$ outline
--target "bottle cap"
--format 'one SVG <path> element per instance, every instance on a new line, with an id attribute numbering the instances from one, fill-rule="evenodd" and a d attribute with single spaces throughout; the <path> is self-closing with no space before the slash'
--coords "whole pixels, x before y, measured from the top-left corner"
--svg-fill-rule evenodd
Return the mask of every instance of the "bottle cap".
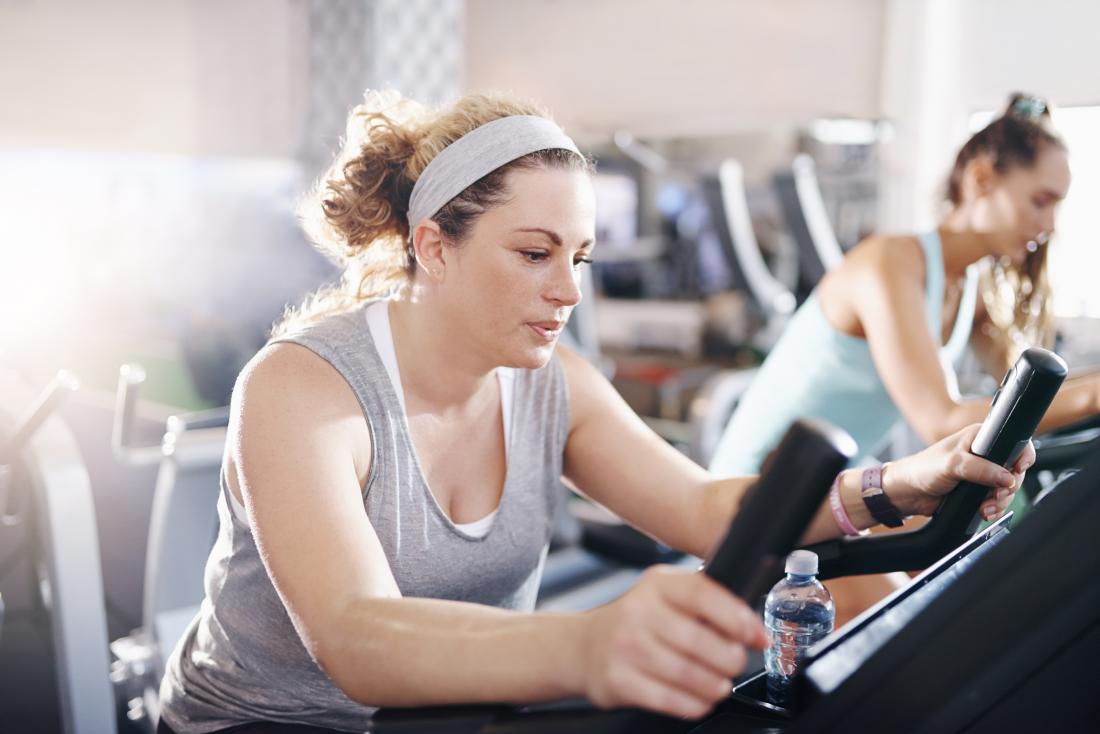
<path id="1" fill-rule="evenodd" d="M 797 550 L 789 554 L 786 561 L 785 572 L 798 575 L 815 575 L 818 571 L 818 556 L 813 551 L 803 550 Z"/>

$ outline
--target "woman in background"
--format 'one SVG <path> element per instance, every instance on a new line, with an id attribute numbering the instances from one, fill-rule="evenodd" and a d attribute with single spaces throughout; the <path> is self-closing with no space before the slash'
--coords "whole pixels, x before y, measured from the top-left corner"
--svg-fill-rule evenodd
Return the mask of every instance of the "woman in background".
<path id="1" fill-rule="evenodd" d="M 985 419 L 990 398 L 962 399 L 957 392 L 953 363 L 971 345 L 990 374 L 999 380 L 1026 346 L 1053 344 L 1050 289 L 1046 275 L 1047 245 L 1055 227 L 1055 212 L 1071 185 L 1066 146 L 1051 128 L 1047 103 L 1034 97 L 1015 94 L 1002 115 L 971 137 L 958 153 L 947 184 L 947 212 L 936 229 L 917 235 L 871 235 L 850 251 L 838 267 L 828 273 L 797 312 L 741 400 L 719 441 L 709 467 L 719 477 L 754 473 L 787 427 L 797 417 L 815 416 L 847 430 L 860 446 L 856 461 L 868 476 L 890 470 L 873 459 L 902 419 L 929 445 L 967 425 Z M 1040 424 L 1041 431 L 1057 428 L 1100 412 L 1100 374 L 1067 380 Z M 832 580 L 827 584 L 837 600 L 837 621 L 854 616 L 908 581 L 902 573 Z M 879 518 L 883 526 L 900 526 L 903 512 Z"/>
<path id="2" fill-rule="evenodd" d="M 718 444 L 709 469 L 723 477 L 754 472 L 793 419 L 811 415 L 846 429 L 856 440 L 863 463 L 869 460 L 898 422 L 904 419 L 929 444 L 985 417 L 990 398 L 963 399 L 957 394 L 951 361 L 971 344 L 992 376 L 999 380 L 1026 346 L 1053 344 L 1050 290 L 1046 275 L 1047 244 L 1054 230 L 1056 208 L 1068 192 L 1070 176 L 1065 145 L 1049 126 L 1049 111 L 1044 101 L 1017 93 L 1002 115 L 973 136 L 959 151 L 947 185 L 948 210 L 936 229 L 917 235 L 871 235 L 851 250 L 837 268 L 828 272 L 792 320 L 739 403 Z M 1042 431 L 1057 428 L 1100 412 L 1100 375 L 1067 380 L 1039 427 Z M 966 272 L 976 263 L 982 270 L 980 287 Z"/>

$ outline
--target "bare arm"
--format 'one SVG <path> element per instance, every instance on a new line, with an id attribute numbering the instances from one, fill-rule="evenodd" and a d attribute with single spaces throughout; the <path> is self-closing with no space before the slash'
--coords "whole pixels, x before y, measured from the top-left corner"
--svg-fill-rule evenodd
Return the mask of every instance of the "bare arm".
<path id="1" fill-rule="evenodd" d="M 1068 425 L 1100 412 L 1100 375 L 1093 374 L 1067 378 L 1039 424 L 1038 431 L 1049 431 Z"/>
<path id="2" fill-rule="evenodd" d="M 834 289 L 827 294 L 830 300 L 839 296 L 849 301 L 865 337 L 877 370 L 891 398 L 914 430 L 928 443 L 933 443 L 969 424 L 982 421 L 988 408 L 988 401 L 977 400 L 957 402 L 951 394 L 938 357 L 939 348 L 928 329 L 923 278 L 924 266 L 919 246 L 900 239 L 861 250 L 847 264 L 843 290 Z"/>
<path id="3" fill-rule="evenodd" d="M 720 541 L 754 477 L 716 479 L 656 436 L 632 411 L 602 375 L 575 354 L 558 347 L 569 385 L 572 428 L 566 450 L 565 475 L 581 490 L 636 527 L 671 546 L 703 557 Z M 982 510 L 995 515 L 1007 507 L 1020 478 L 968 453 L 977 427 L 973 426 L 914 456 L 892 463 L 884 474 L 885 490 L 905 514 L 932 514 L 942 496 L 964 478 L 1007 490 L 1002 494 L 988 498 Z M 860 497 L 860 471 L 850 470 L 843 473 L 840 486 L 842 502 L 856 526 L 864 529 L 875 524 Z M 822 504 L 801 541 L 811 543 L 841 535 L 826 502 Z M 1032 452 L 1021 458 L 1020 470 L 1034 460 Z"/>
<path id="4" fill-rule="evenodd" d="M 557 352 L 565 370 L 570 398 L 571 428 L 565 454 L 564 472 L 567 478 L 584 493 L 606 506 L 630 524 L 672 547 L 704 557 L 724 531 L 745 489 L 751 484 L 752 478 L 738 478 L 716 482 L 713 476 L 660 438 L 641 420 L 597 370 L 568 349 L 558 346 Z"/>
<path id="5" fill-rule="evenodd" d="M 457 703 L 533 701 L 583 695 L 602 705 L 636 705 L 680 716 L 699 716 L 729 691 L 729 680 L 745 666 L 745 645 L 763 646 L 763 629 L 749 608 L 705 577 L 675 569 L 655 569 L 622 598 L 590 612 L 569 614 L 524 614 L 453 601 L 402 598 L 377 536 L 363 508 L 360 490 L 369 472 L 370 437 L 359 406 L 349 387 L 329 365 L 300 346 L 278 345 L 262 352 L 244 371 L 234 395 L 229 451 L 230 487 L 243 498 L 261 557 L 298 633 L 310 654 L 348 696 L 370 706 L 406 706 Z"/>
<path id="6" fill-rule="evenodd" d="M 851 294 L 850 303 L 857 315 L 877 369 L 890 396 L 911 426 L 927 443 L 934 443 L 970 424 L 981 422 L 990 408 L 990 398 L 958 400 L 951 395 L 938 358 L 939 349 L 928 329 L 925 317 L 925 297 L 923 285 L 912 273 L 922 271 L 919 248 L 909 248 L 892 243 L 865 252 L 851 263 L 843 293 Z M 1087 376 L 1067 381 L 1040 423 L 1039 430 L 1048 430 L 1068 424 L 1100 411 L 1100 376 Z"/>

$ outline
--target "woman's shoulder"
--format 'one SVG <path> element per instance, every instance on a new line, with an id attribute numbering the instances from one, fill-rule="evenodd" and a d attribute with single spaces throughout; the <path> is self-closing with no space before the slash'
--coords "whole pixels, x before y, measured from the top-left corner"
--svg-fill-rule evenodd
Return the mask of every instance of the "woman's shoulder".
<path id="1" fill-rule="evenodd" d="M 892 282 L 902 279 L 923 278 L 924 258 L 922 247 L 918 236 L 906 234 L 875 234 L 868 236 L 853 248 L 845 259 L 844 267 L 852 276 L 870 276 Z"/>
<path id="2" fill-rule="evenodd" d="M 234 389 L 231 408 L 230 430 L 243 453 L 245 446 L 260 447 L 261 455 L 271 452 L 294 453 L 323 446 L 339 451 L 342 446 L 351 451 L 357 475 L 364 482 L 370 465 L 371 436 L 356 396 L 341 374 L 328 362 L 304 346 L 291 342 L 278 342 L 267 345 L 259 351 L 241 371 Z M 302 440 L 305 435 L 319 440 Z"/>
<path id="3" fill-rule="evenodd" d="M 923 262 L 923 255 L 919 237 L 911 234 L 897 233 L 873 233 L 864 238 L 851 250 L 850 257 L 854 260 L 859 260 L 871 263 L 890 263 L 897 264 L 902 263 Z"/>
<path id="4" fill-rule="evenodd" d="M 308 412 L 317 406 L 347 404 L 358 410 L 357 401 L 345 379 L 329 362 L 307 347 L 294 342 L 276 342 L 264 346 L 241 370 L 234 388 L 234 399 L 252 407 L 276 401 L 282 406 Z"/>

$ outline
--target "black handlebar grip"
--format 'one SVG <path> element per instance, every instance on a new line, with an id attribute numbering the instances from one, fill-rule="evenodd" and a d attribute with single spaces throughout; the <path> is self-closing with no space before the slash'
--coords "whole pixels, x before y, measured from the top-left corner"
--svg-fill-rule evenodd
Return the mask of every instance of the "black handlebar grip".
<path id="1" fill-rule="evenodd" d="M 847 464 L 856 451 L 856 444 L 848 434 L 823 422 L 809 419 L 801 419 L 792 424 L 777 447 L 766 460 L 760 478 L 745 494 L 739 511 L 731 522 L 729 529 L 704 566 L 704 572 L 750 604 L 770 588 L 785 557 L 794 548 L 822 502 L 836 476 Z"/>
<path id="2" fill-rule="evenodd" d="M 990 410 L 971 447 L 971 453 L 1008 468 L 1014 464 L 1024 449 L 1062 384 L 1068 372 L 1065 362 L 1055 354 L 1040 348 L 1029 348 L 1023 352 L 1011 369 L 1007 372 L 994 396 Z M 944 501 L 935 516 L 959 529 L 967 535 L 972 534 L 980 520 L 978 509 L 989 488 L 969 482 L 962 482 Z"/>
<path id="3" fill-rule="evenodd" d="M 888 535 L 838 539 L 809 547 L 819 555 L 819 576 L 824 579 L 850 575 L 923 569 L 962 543 L 973 534 L 981 520 L 978 510 L 990 488 L 969 482 L 961 482 L 946 498 L 928 523 L 916 531 Z M 1013 464 L 1024 449 L 1066 377 L 1068 367 L 1060 357 L 1040 347 L 1025 350 L 1003 379 L 984 422 L 972 445 L 971 452 L 1007 468 Z"/>

